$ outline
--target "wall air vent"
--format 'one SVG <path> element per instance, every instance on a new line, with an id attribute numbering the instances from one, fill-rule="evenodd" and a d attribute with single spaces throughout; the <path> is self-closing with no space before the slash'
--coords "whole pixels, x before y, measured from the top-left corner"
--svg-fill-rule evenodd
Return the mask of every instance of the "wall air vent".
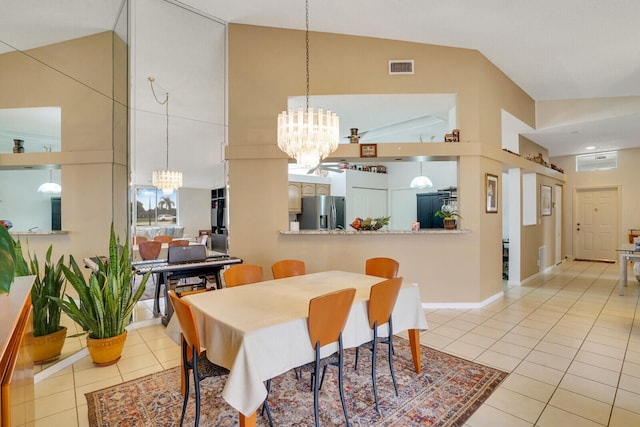
<path id="1" fill-rule="evenodd" d="M 414 74 L 414 60 L 389 60 L 389 75 L 401 75 Z"/>
<path id="2" fill-rule="evenodd" d="M 576 155 L 576 171 L 578 172 L 612 169 L 617 168 L 617 152 L 613 151 L 614 152 L 606 152 L 590 154 L 580 155 Z"/>

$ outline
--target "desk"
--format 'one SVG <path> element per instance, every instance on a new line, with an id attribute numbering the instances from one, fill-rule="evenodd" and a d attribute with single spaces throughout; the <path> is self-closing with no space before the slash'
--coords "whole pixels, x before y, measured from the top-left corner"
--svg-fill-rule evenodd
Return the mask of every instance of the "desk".
<path id="1" fill-rule="evenodd" d="M 626 244 L 617 249 L 619 253 L 619 295 L 624 296 L 624 288 L 627 287 L 627 274 L 628 276 L 627 265 L 630 260 L 640 261 L 640 249 L 636 248 L 635 244 Z"/>
<path id="2" fill-rule="evenodd" d="M 239 410 L 241 426 L 255 425 L 255 411 L 260 406 L 267 394 L 264 381 L 314 360 L 315 354 L 310 342 L 307 324 L 308 306 L 310 299 L 323 294 L 348 287 L 356 288 L 357 292 L 343 334 L 344 348 L 354 347 L 373 339 L 373 333 L 369 330 L 367 304 L 371 286 L 385 279 L 368 275 L 337 271 L 330 271 L 269 281 L 186 296 L 185 300 L 193 307 L 202 345 L 207 348 L 207 357 L 213 362 L 231 370 L 222 395 L 230 405 Z M 419 331 L 428 327 L 421 305 L 418 286 L 404 284 L 400 291 L 393 314 L 394 333 L 409 330 L 415 369 L 420 373 Z M 333 352 L 338 348 L 336 344 L 323 347 L 322 356 Z M 177 326 L 177 320 L 168 325 L 167 333 L 171 335 Z M 380 336 L 389 335 L 386 326 L 380 329 Z"/>

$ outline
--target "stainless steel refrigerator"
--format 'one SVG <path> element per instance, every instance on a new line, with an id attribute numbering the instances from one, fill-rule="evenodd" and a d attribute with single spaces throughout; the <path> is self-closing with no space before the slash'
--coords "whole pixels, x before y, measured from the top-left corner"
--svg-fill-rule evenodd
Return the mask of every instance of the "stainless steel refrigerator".
<path id="1" fill-rule="evenodd" d="M 345 229 L 345 198 L 338 196 L 323 196 L 302 197 L 302 212 L 300 216 L 300 229 L 313 229 L 322 230 Z"/>

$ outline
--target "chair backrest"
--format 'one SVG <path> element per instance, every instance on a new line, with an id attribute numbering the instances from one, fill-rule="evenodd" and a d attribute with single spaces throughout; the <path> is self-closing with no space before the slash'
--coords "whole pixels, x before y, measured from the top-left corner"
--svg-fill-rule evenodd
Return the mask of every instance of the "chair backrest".
<path id="1" fill-rule="evenodd" d="M 179 239 L 177 240 L 172 240 L 168 242 L 168 246 L 189 246 L 189 240 L 183 239 Z"/>
<path id="2" fill-rule="evenodd" d="M 399 263 L 395 260 L 390 258 L 380 257 L 375 258 L 371 258 L 366 260 L 365 270 L 365 274 L 375 276 L 391 279 L 397 277 L 398 272 L 399 268 Z"/>
<path id="3" fill-rule="evenodd" d="M 325 294 L 311 299 L 309 303 L 308 324 L 311 346 L 316 349 L 316 343 L 319 343 L 320 347 L 337 341 L 345 326 L 357 290 L 353 288 L 347 288 L 340 290 Z"/>
<path id="4" fill-rule="evenodd" d="M 198 356 L 201 352 L 198 332 L 193 312 L 190 305 L 179 298 L 176 294 L 174 290 L 170 290 L 169 295 L 171 303 L 174 309 L 174 312 L 177 317 L 183 336 L 186 342 L 189 347 L 195 347 Z"/>
<path id="5" fill-rule="evenodd" d="M 152 260 L 157 259 L 159 255 L 162 248 L 162 243 L 158 241 L 146 241 L 139 243 L 138 248 L 140 256 L 143 260 Z"/>
<path id="6" fill-rule="evenodd" d="M 284 278 L 289 277 L 303 275 L 305 274 L 305 263 L 300 260 L 296 260 L 289 259 L 285 260 L 281 260 L 273 264 L 271 268 L 274 279 Z"/>
<path id="7" fill-rule="evenodd" d="M 146 237 L 142 236 L 135 236 L 134 239 L 134 244 L 138 245 L 139 244 L 143 242 L 148 241 L 148 239 Z"/>
<path id="8" fill-rule="evenodd" d="M 199 244 L 206 246 L 207 246 L 208 238 L 209 240 L 209 235 L 207 234 L 201 234 L 199 237 L 199 241 L 198 239 Z"/>
<path id="9" fill-rule="evenodd" d="M 154 241 L 158 241 L 164 243 L 168 243 L 172 241 L 173 239 L 173 237 L 172 236 L 162 235 L 158 235 L 153 238 Z"/>
<path id="10" fill-rule="evenodd" d="M 223 274 L 226 286 L 231 287 L 264 281 L 263 271 L 262 267 L 258 265 L 246 264 L 237 264 L 239 265 L 234 265 L 226 269 Z"/>
<path id="11" fill-rule="evenodd" d="M 403 279 L 401 278 L 393 278 L 378 283 L 372 286 L 370 290 L 370 296 L 368 306 L 368 314 L 370 327 L 373 329 L 374 325 L 381 326 L 388 322 L 395 305 Z"/>

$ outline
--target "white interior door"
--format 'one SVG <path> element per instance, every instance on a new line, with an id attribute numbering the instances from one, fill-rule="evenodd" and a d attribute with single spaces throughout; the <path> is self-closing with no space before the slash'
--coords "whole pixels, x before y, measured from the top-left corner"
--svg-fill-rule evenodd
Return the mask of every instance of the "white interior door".
<path id="1" fill-rule="evenodd" d="M 576 200 L 574 236 L 576 259 L 591 260 L 616 260 L 616 254 L 618 219 L 618 193 L 617 188 L 607 188 L 603 189 L 576 189 Z"/>
<path id="2" fill-rule="evenodd" d="M 555 211 L 554 209 L 555 219 L 555 264 L 558 264 L 562 262 L 562 224 L 563 192 L 562 194 L 563 187 L 560 185 L 555 185 L 555 198 L 554 203 Z"/>

